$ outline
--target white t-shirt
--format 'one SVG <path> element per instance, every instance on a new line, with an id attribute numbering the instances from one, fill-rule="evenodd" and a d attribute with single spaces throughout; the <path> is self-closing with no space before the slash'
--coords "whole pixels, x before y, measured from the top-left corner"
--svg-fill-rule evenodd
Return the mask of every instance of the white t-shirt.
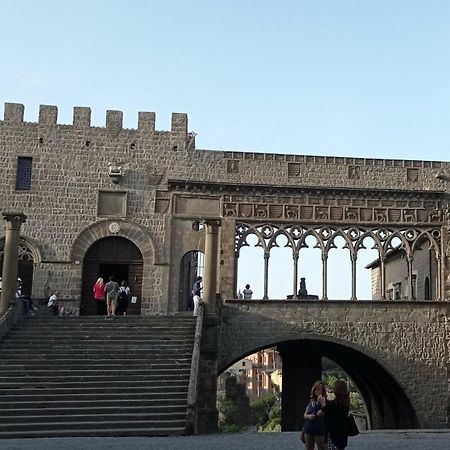
<path id="1" fill-rule="evenodd" d="M 57 301 L 57 297 L 54 293 L 53 295 L 51 295 L 48 301 L 48 302 L 47 306 L 50 307 L 54 305 L 54 303 L 55 305 Z"/>

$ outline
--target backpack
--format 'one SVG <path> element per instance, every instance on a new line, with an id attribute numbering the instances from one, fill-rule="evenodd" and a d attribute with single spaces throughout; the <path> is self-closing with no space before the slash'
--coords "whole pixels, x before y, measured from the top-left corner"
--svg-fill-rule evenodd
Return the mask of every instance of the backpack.
<path id="1" fill-rule="evenodd" d="M 124 302 L 128 300 L 128 296 L 126 291 L 124 290 L 120 290 L 118 296 L 118 301 L 120 302 Z"/>

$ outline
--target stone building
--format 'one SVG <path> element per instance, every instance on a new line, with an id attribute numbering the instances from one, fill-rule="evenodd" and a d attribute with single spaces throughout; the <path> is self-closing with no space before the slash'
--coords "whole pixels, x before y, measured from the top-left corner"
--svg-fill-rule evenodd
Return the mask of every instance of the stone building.
<path id="1" fill-rule="evenodd" d="M 246 239 L 235 235 L 236 222 L 261 222 L 282 223 L 299 221 L 303 224 L 346 224 L 340 233 L 347 233 L 350 240 L 355 230 L 349 225 L 372 224 L 426 225 L 426 234 L 441 253 L 448 252 L 439 228 L 446 219 L 448 162 L 409 161 L 198 150 L 195 146 L 195 133 L 189 133 L 186 114 L 173 113 L 171 131 L 155 131 L 155 113 L 139 112 L 138 129 L 123 129 L 121 111 L 107 111 L 105 128 L 90 126 L 90 108 L 74 107 L 73 125 L 58 124 L 56 106 L 41 106 L 38 123 L 23 122 L 24 105 L 8 103 L 5 108 L 4 120 L 0 122 L 0 145 L 3 167 L 3 182 L 0 186 L 0 203 L 3 210 L 21 210 L 29 217 L 21 232 L 19 273 L 33 297 L 45 297 L 51 289 L 58 289 L 66 299 L 70 299 L 86 313 L 92 312 L 91 289 L 96 277 L 114 274 L 119 279 L 128 279 L 135 301 L 130 312 L 137 314 L 160 314 L 186 309 L 188 283 L 182 277 L 192 278 L 181 259 L 190 252 L 204 251 L 204 236 L 193 224 L 194 220 L 221 219 L 217 288 L 223 297 L 234 298 L 236 290 L 236 239 Z M 436 287 L 436 298 L 449 298 L 449 270 L 441 264 L 431 285 Z M 318 238 L 324 243 L 327 238 L 319 233 Z M 438 225 L 438 231 L 431 230 L 433 225 Z"/>
<path id="2" fill-rule="evenodd" d="M 446 402 L 430 406 L 430 398 L 438 398 L 447 390 L 449 367 L 448 302 L 450 298 L 450 262 L 449 162 L 220 151 L 197 149 L 185 114 L 173 113 L 170 131 L 156 131 L 154 113 L 140 112 L 137 129 L 123 129 L 121 111 L 106 111 L 106 127 L 91 127 L 89 108 L 75 107 L 72 124 L 58 124 L 56 106 L 41 106 L 38 123 L 24 122 L 24 105 L 7 103 L 0 127 L 0 148 L 3 181 L 0 185 L 0 205 L 3 212 L 19 211 L 28 216 L 20 231 L 19 274 L 32 297 L 42 298 L 55 289 L 82 314 L 93 314 L 92 286 L 99 276 L 128 280 L 135 301 L 128 311 L 133 314 L 152 315 L 173 313 L 187 309 L 192 278 L 204 268 L 204 295 L 206 306 L 201 355 L 202 411 L 206 429 L 212 429 L 217 421 L 215 402 L 217 375 L 242 358 L 261 349 L 277 346 L 283 360 L 283 430 L 295 430 L 308 395 L 307 385 L 321 375 L 321 356 L 333 357 L 357 382 L 371 408 L 374 427 L 448 427 L 449 395 Z M 235 301 L 239 253 L 251 234 L 263 251 L 264 287 L 262 301 Z M 328 301 L 328 254 L 336 238 L 344 239 L 351 263 L 351 302 Z M 269 302 L 268 293 L 271 249 L 278 247 L 280 236 L 292 253 L 292 301 Z M 322 256 L 322 292 L 320 301 L 303 301 L 298 298 L 299 272 L 308 237 L 312 236 Z M 369 245 L 378 251 L 379 265 L 372 302 L 356 302 L 357 264 L 358 251 Z M 397 278 L 389 276 L 397 254 L 405 260 L 401 275 L 402 301 L 388 302 Z M 0 265 L 6 232 L 0 228 Z M 427 267 L 421 257 L 432 260 Z M 299 386 L 298 378 L 308 381 Z"/>

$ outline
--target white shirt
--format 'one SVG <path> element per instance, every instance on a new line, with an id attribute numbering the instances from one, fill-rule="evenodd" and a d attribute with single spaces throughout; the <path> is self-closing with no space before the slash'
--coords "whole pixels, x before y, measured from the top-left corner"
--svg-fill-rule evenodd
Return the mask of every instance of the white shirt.
<path id="1" fill-rule="evenodd" d="M 49 299 L 47 305 L 49 307 L 54 306 L 52 305 L 56 304 L 57 300 L 57 297 L 54 293 Z"/>

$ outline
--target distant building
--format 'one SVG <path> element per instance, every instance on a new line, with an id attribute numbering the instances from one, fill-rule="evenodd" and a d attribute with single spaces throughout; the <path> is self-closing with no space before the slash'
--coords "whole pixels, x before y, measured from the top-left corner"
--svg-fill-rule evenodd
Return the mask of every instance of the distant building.
<path id="1" fill-rule="evenodd" d="M 419 300 L 428 300 L 435 299 L 437 294 L 437 262 L 434 250 L 429 245 L 428 241 L 424 241 L 421 247 L 414 252 L 414 257 L 412 263 L 412 293 L 409 292 L 408 271 L 408 263 L 406 259 L 404 250 L 399 246 L 387 253 L 385 264 L 386 300 L 416 299 Z M 382 298 L 381 291 L 381 270 L 380 259 L 376 259 L 365 267 L 371 270 L 372 299 L 378 299 Z"/>
<path id="2" fill-rule="evenodd" d="M 238 383 L 245 384 L 248 397 L 253 400 L 254 399 L 262 398 L 273 395 L 281 391 L 282 365 L 281 358 L 275 348 L 262 350 L 247 357 L 237 362 L 227 369 L 225 373 L 231 373 L 235 375 Z M 225 377 L 221 375 L 218 379 L 218 392 L 224 391 L 225 387 Z"/>

